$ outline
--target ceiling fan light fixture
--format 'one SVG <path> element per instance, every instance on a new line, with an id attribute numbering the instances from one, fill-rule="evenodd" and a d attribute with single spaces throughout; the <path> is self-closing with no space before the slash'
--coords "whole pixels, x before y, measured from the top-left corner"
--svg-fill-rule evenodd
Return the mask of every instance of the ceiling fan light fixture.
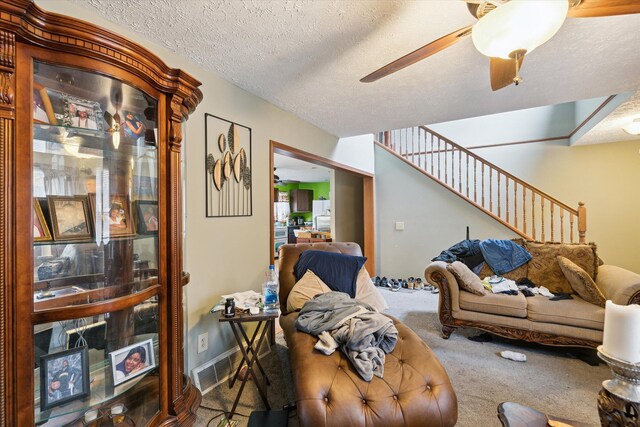
<path id="1" fill-rule="evenodd" d="M 627 133 L 631 135 L 640 135 L 640 118 L 636 118 L 630 123 L 622 127 L 623 130 Z"/>
<path id="2" fill-rule="evenodd" d="M 528 54 L 555 35 L 561 27 L 567 15 L 569 4 L 568 0 L 512 0 L 498 7 L 479 20 L 473 27 L 472 36 L 473 43 L 479 52 L 489 57 L 497 57 L 505 59 L 512 59 L 511 53 L 518 50 L 525 50 Z"/>

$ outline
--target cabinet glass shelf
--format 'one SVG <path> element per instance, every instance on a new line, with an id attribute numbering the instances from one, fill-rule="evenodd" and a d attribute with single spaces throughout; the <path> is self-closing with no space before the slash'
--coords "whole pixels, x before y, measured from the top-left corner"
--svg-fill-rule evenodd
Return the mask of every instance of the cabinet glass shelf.
<path id="1" fill-rule="evenodd" d="M 160 363 L 158 332 L 158 307 L 157 298 L 152 298 L 133 307 L 101 315 L 65 321 L 42 324 L 34 326 L 34 345 L 35 353 L 34 386 L 35 423 L 47 425 L 73 425 L 88 409 L 99 409 L 104 411 L 114 404 L 123 403 L 129 410 L 127 415 L 134 420 L 138 411 L 151 416 L 159 409 L 158 396 L 149 392 L 159 388 L 158 367 Z"/>

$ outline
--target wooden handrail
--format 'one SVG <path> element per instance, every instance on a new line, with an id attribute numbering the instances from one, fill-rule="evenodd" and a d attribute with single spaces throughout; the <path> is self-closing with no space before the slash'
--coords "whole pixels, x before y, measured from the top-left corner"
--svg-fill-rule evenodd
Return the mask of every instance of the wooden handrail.
<path id="1" fill-rule="evenodd" d="M 465 148 L 438 133 L 424 126 L 417 126 L 420 128 L 430 133 L 453 146 L 458 150 L 463 152 L 483 163 L 493 169 L 508 177 L 519 184 L 535 193 L 543 196 L 547 199 L 553 201 L 553 203 L 560 206 L 576 215 L 577 215 L 577 209 L 571 207 L 543 191 L 513 175 L 496 165 L 488 161 Z"/>
<path id="2" fill-rule="evenodd" d="M 413 167 L 478 208 L 521 236 L 531 240 L 554 241 L 559 232 L 559 241 L 563 243 L 568 232 L 569 241 L 574 242 L 575 230 L 574 225 L 577 221 L 578 242 L 586 242 L 586 208 L 581 201 L 577 209 L 566 204 L 445 137 L 425 126 L 418 126 L 412 128 L 380 132 L 379 136 L 383 143 L 376 141 L 379 145 Z"/>

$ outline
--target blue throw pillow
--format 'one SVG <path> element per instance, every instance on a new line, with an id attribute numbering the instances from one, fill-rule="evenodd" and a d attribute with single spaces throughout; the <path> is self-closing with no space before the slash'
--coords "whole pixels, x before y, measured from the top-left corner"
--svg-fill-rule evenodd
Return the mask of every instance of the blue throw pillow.
<path id="1" fill-rule="evenodd" d="M 354 256 L 331 252 L 312 250 L 307 250 L 302 253 L 294 268 L 295 275 L 297 282 L 305 274 L 307 270 L 311 270 L 317 276 L 332 290 L 342 292 L 349 294 L 351 298 L 355 298 L 357 277 L 360 270 L 366 261 L 366 257 Z"/>

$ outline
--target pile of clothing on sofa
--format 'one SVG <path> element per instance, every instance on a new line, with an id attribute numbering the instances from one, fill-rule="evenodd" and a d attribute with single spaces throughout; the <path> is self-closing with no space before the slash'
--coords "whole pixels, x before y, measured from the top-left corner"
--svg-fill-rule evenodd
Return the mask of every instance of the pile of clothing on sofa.
<path id="1" fill-rule="evenodd" d="M 480 272 L 485 262 L 496 275 L 501 275 L 517 268 L 525 264 L 532 259 L 531 255 L 525 248 L 510 240 L 488 239 L 484 240 L 464 240 L 443 251 L 431 261 L 443 261 L 449 263 L 459 261 L 463 263 L 476 274 Z"/>
<path id="2" fill-rule="evenodd" d="M 488 291 L 495 294 L 517 295 L 520 291 L 526 297 L 531 297 L 535 295 L 541 295 L 553 300 L 572 299 L 571 295 L 567 293 L 553 293 L 547 288 L 533 282 L 528 277 L 523 277 L 513 280 L 501 276 L 516 269 L 531 261 L 532 256 L 524 247 L 511 240 L 488 239 L 484 240 L 467 240 L 462 241 L 443 251 L 431 261 L 443 261 L 449 263 L 461 262 L 478 276 L 486 264 L 495 274 L 482 279 L 482 286 Z"/>
<path id="3" fill-rule="evenodd" d="M 398 333 L 392 319 L 380 313 L 376 308 L 374 298 L 372 304 L 356 298 L 358 291 L 358 277 L 367 258 L 329 252 L 308 250 L 302 253 L 294 268 L 294 273 L 298 282 L 310 272 L 320 280 L 331 291 L 318 294 L 304 303 L 294 324 L 298 330 L 311 334 L 320 338 L 314 347 L 328 356 L 338 348 L 345 354 L 361 377 L 370 382 L 374 375 L 383 378 L 385 355 L 393 351 L 398 339 Z M 367 274 L 367 284 L 374 293 L 378 293 Z"/>

